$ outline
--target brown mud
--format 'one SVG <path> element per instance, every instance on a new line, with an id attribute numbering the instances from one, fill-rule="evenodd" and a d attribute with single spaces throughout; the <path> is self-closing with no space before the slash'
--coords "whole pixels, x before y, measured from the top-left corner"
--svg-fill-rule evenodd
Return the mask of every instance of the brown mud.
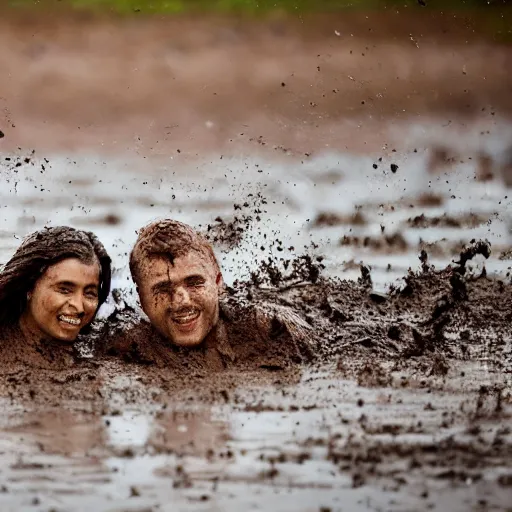
<path id="1" fill-rule="evenodd" d="M 477 254 L 489 255 L 489 244 L 477 241 L 463 249 L 458 263 L 438 272 L 429 266 L 426 251 L 421 254 L 423 271 L 406 276 L 403 286 L 386 294 L 373 292 L 370 270 L 363 266 L 359 282 L 328 280 L 322 276 L 321 262 L 307 256 L 291 262 L 277 277 L 278 262 L 270 262 L 250 282 L 238 284 L 224 300 L 237 313 L 228 344 L 189 351 L 175 350 L 159 341 L 147 323 L 140 326 L 134 312 L 122 305 L 95 333 L 95 343 L 107 343 L 113 331 L 132 344 L 124 353 L 109 352 L 91 360 L 77 359 L 66 368 L 16 367 L 6 361 L 2 369 L 1 396 L 26 409 L 22 419 L 18 412 L 2 433 L 9 439 L 27 438 L 36 446 L 8 467 L 5 489 L 13 503 L 21 496 L 14 486 L 19 472 L 52 480 L 56 456 L 63 456 L 87 465 L 98 505 L 120 466 L 128 469 L 139 460 L 155 461 L 154 476 L 143 485 L 124 477 L 118 481 L 125 495 L 146 504 L 148 493 L 165 501 L 162 491 L 170 480 L 179 497 L 187 496 L 188 507 L 212 500 L 221 503 L 228 488 L 238 504 L 247 485 L 291 486 L 293 496 L 301 488 L 320 509 L 338 510 L 335 495 L 360 492 L 377 503 L 443 511 L 447 499 L 458 510 L 470 505 L 485 510 L 507 510 L 510 488 L 512 398 L 509 375 L 512 370 L 512 283 L 466 273 L 465 262 Z M 263 345 L 252 340 L 262 334 L 240 313 L 271 305 L 293 309 L 310 324 L 314 335 L 308 342 L 308 357 L 279 324 L 273 326 L 278 334 Z M 277 414 L 296 425 L 288 443 L 268 449 L 265 436 L 256 449 L 234 427 L 210 418 L 209 410 L 228 407 L 232 420 L 242 414 L 244 424 Z M 151 428 L 146 442 L 115 443 L 116 424 L 131 425 L 130 414 L 151 418 Z M 336 484 L 326 476 L 311 480 L 321 462 L 340 480 Z M 330 418 L 315 429 L 305 427 L 317 412 Z M 254 470 L 247 473 L 243 462 L 255 453 Z M 39 490 L 37 499 L 49 500 L 53 493 Z M 469 486 L 474 490 L 463 498 L 456 493 Z M 359 498 L 355 498 L 354 510 L 366 510 Z M 104 466 L 111 457 L 117 462 L 113 469 Z M 78 496 L 89 497 L 89 491 L 82 487 Z M 172 458 L 165 463 L 159 462 L 162 455 Z M 206 466 L 200 471 L 196 468 L 197 460 Z M 195 407 L 190 412 L 179 403 Z"/>

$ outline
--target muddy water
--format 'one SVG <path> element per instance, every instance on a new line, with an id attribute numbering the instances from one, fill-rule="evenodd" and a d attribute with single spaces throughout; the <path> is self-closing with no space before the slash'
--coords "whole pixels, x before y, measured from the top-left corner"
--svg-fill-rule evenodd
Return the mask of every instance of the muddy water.
<path id="1" fill-rule="evenodd" d="M 413 369 L 400 369 L 380 358 L 392 380 L 357 385 L 357 374 L 335 369 L 338 358 L 316 370 L 298 369 L 292 377 L 278 373 L 233 374 L 193 384 L 171 395 L 159 384 L 140 384 L 136 368 L 99 371 L 99 403 L 66 399 L 66 409 L 11 396 L 5 398 L 2 437 L 2 510 L 11 510 L 260 510 L 507 510 L 511 501 L 510 375 L 494 369 L 492 353 L 482 353 L 472 362 L 451 364 L 444 378 Z M 454 172 L 432 179 L 426 170 L 428 152 L 420 148 L 417 154 L 382 152 L 383 160 L 351 154 L 323 154 L 303 164 L 252 156 L 225 158 L 215 155 L 196 165 L 180 166 L 155 160 L 155 164 L 79 154 L 68 157 L 47 155 L 48 163 L 36 153 L 27 164 L 4 170 L 2 256 L 4 262 L 25 234 L 44 225 L 65 223 L 94 230 L 113 254 L 116 269 L 114 285 L 122 289 L 126 301 L 136 303 L 127 268 L 127 254 L 140 226 L 156 217 L 171 216 L 220 234 L 218 216 L 226 222 L 238 217 L 242 231 L 240 239 L 216 244 L 228 284 L 248 276 L 261 259 L 280 257 L 282 246 L 290 257 L 302 251 L 325 256 L 326 272 L 353 280 L 360 276 L 359 262 L 371 265 L 374 288 L 381 289 L 405 276 L 408 268 L 420 269 L 419 250 L 428 247 L 431 262 L 440 268 L 457 257 L 462 244 L 476 237 L 492 241 L 492 257 L 471 262 L 477 275 L 485 263 L 488 273 L 506 277 L 510 267 L 510 193 L 498 179 L 484 184 L 474 182 L 472 161 L 458 164 Z M 498 411 L 495 386 L 504 387 L 504 403 Z M 363 362 L 346 356 L 347 364 L 359 368 Z M 398 163 L 396 175 L 389 170 L 390 163 Z M 102 314 L 107 315 L 113 304 L 106 304 Z M 485 384 L 491 391 L 480 399 Z"/>
<path id="2" fill-rule="evenodd" d="M 109 397 L 103 415 L 57 410 L 32 410 L 10 404 L 2 425 L 2 509 L 7 510 L 35 509 L 40 510 L 154 510 L 189 509 L 194 510 L 347 510 L 506 510 L 510 503 L 510 453 L 512 442 L 509 424 L 510 406 L 496 414 L 496 398 L 486 395 L 478 406 L 479 395 L 471 381 L 492 384 L 488 370 L 476 364 L 464 364 L 453 370 L 450 389 L 443 390 L 439 378 L 403 387 L 401 372 L 392 372 L 394 382 L 390 387 L 366 388 L 344 379 L 332 369 L 303 373 L 294 385 L 284 385 L 278 377 L 244 375 L 245 384 L 229 389 L 228 401 L 208 400 L 193 393 L 157 403 L 147 395 L 130 404 L 121 390 L 129 383 L 129 377 L 113 377 L 102 391 Z M 227 374 L 224 380 L 239 379 L 239 375 Z M 464 370 L 466 379 L 455 376 Z"/>
<path id="3" fill-rule="evenodd" d="M 427 249 L 430 263 L 441 269 L 457 258 L 463 245 L 473 239 L 489 239 L 493 248 L 488 261 L 478 256 L 468 263 L 471 272 L 510 281 L 511 196 L 500 170 L 512 137 L 503 47 L 450 45 L 448 52 L 423 39 L 375 43 L 373 54 L 366 49 L 364 22 L 354 39 L 328 39 L 300 45 L 294 31 L 248 38 L 237 28 L 210 39 L 200 29 L 168 42 L 164 25 L 157 38 L 146 25 L 127 39 L 127 27 L 96 26 L 88 43 L 71 32 L 32 31 L 38 39 L 27 46 L 22 31 L 2 31 L 6 50 L 1 56 L 11 79 L 0 84 L 6 137 L 1 139 L 0 262 L 6 261 L 26 234 L 45 225 L 66 224 L 95 231 L 114 257 L 114 285 L 127 303 L 136 304 L 126 259 L 139 227 L 154 218 L 170 216 L 194 225 L 211 237 L 229 285 L 245 278 L 269 257 L 277 261 L 305 252 L 322 257 L 326 275 L 355 280 L 361 276 L 360 264 L 370 265 L 373 288 L 381 291 L 422 266 L 417 254 Z M 31 371 L 2 376 L 0 503 L 2 510 L 302 510 L 306 511 L 377 510 L 508 510 L 512 501 L 512 455 L 510 373 L 510 318 L 502 310 L 496 319 L 475 299 L 458 312 L 477 306 L 469 353 L 460 357 L 460 324 L 444 333 L 452 349 L 424 359 L 396 359 L 369 348 L 340 348 L 313 367 L 226 372 L 183 378 L 155 376 L 146 369 L 109 363 L 84 371 L 81 377 Z M 391 321 L 427 323 L 436 298 L 419 295 L 389 317 L 368 316 L 378 309 L 351 304 L 374 334 Z M 478 182 L 479 152 L 491 154 L 496 175 L 491 181 Z M 449 164 L 431 174 L 432 156 L 438 146 L 450 147 Z M 120 59 L 133 51 L 131 65 L 113 66 L 103 53 L 105 45 Z M 314 111 L 323 93 L 335 89 L 338 96 L 322 106 L 332 117 Z M 238 59 L 239 68 L 226 67 L 227 40 L 240 43 L 228 58 Z M 460 113 L 465 87 L 471 91 L 471 118 Z M 186 66 L 189 71 L 172 86 L 168 74 Z M 210 88 L 226 87 L 221 104 L 213 102 Z M 275 80 L 282 95 L 293 84 L 293 102 L 272 90 Z M 344 324 L 346 343 L 356 340 L 349 321 Z M 394 57 L 376 75 L 375 66 L 391 53 Z M 289 42 L 272 55 L 276 37 Z M 361 106 L 360 86 L 373 100 Z M 101 311 L 103 317 L 113 309 L 112 300 Z M 337 72 L 341 66 L 348 78 L 342 83 Z M 441 71 L 450 70 L 449 80 L 440 81 Z M 431 92 L 425 97 L 417 92 L 423 86 Z M 76 74 L 69 75 L 69 62 L 74 62 Z M 488 304 L 499 309 L 498 295 Z M 116 96 L 126 82 L 132 88 Z M 403 79 L 394 90 L 397 73 Z M 495 351 L 497 337 L 503 350 Z"/>

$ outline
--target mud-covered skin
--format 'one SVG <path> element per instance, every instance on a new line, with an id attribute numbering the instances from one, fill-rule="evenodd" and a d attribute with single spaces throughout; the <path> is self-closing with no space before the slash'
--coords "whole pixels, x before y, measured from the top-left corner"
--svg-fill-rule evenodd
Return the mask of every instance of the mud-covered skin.
<path id="1" fill-rule="evenodd" d="M 79 361 L 80 357 L 76 350 L 76 347 L 72 344 L 49 340 L 42 339 L 38 341 L 32 340 L 29 344 L 18 326 L 9 326 L 0 330 L 0 356 L 2 363 L 0 375 L 15 373 L 21 368 L 30 368 L 34 370 L 41 369 L 52 369 L 58 371 L 71 367 Z"/>
<path id="2" fill-rule="evenodd" d="M 249 304 L 237 297 L 228 297 L 221 300 L 219 305 L 220 313 L 218 323 L 199 347 L 180 347 L 171 343 L 157 332 L 147 321 L 142 320 L 125 331 L 113 325 L 108 326 L 102 338 L 98 342 L 104 355 L 109 356 L 116 356 L 127 362 L 164 367 L 177 371 L 195 368 L 203 370 L 218 370 L 239 365 L 275 369 L 287 368 L 290 364 L 311 361 L 313 355 L 312 346 L 313 342 L 312 327 L 308 324 L 291 308 L 269 302 L 265 304 Z"/>
<path id="3" fill-rule="evenodd" d="M 20 403 L 29 410 L 33 407 L 46 408 L 57 407 L 60 411 L 63 405 L 77 401 L 76 409 L 90 411 L 103 409 L 102 398 L 98 391 L 100 386 L 99 365 L 91 359 L 83 359 L 75 346 L 68 344 L 42 340 L 34 344 L 27 344 L 21 330 L 16 326 L 3 329 L 0 333 L 0 358 L 2 362 L 0 369 L 0 399 L 7 399 L 13 404 Z"/>
<path id="4" fill-rule="evenodd" d="M 445 269 L 438 271 L 429 266 L 427 252 L 421 253 L 422 271 L 407 275 L 402 286 L 383 294 L 373 292 L 369 268 L 362 268 L 362 277 L 358 282 L 327 279 L 318 275 L 319 270 L 305 273 L 302 266 L 296 264 L 291 275 L 279 275 L 266 264 L 257 278 L 228 290 L 220 302 L 220 317 L 218 325 L 198 348 L 182 348 L 171 345 L 121 299 L 108 319 L 96 322 L 90 334 L 81 337 L 77 345 L 80 351 L 106 357 L 115 356 L 121 361 L 166 368 L 177 374 L 232 368 L 266 368 L 275 370 L 312 364 L 333 364 L 339 359 L 372 357 L 394 362 L 398 366 L 416 367 L 439 373 L 450 367 L 450 360 L 492 359 L 493 363 L 506 372 L 512 368 L 512 283 L 466 273 L 466 261 L 477 254 L 489 255 L 490 247 L 486 242 L 477 241 L 463 248 L 459 260 Z M 61 356 L 59 350 L 39 348 L 31 359 L 25 352 L 21 342 L 9 349 L 7 344 L 3 344 L 5 365 L 10 360 L 29 366 L 64 368 L 74 361 L 72 352 Z M 271 272 L 274 286 L 265 285 L 265 274 Z"/>

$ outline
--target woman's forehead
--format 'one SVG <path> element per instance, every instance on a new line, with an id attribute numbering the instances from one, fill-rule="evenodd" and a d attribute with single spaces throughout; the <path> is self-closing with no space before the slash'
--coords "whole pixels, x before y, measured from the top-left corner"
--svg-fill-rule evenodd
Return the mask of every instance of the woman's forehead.
<path id="1" fill-rule="evenodd" d="M 76 258 L 67 258 L 51 266 L 46 271 L 44 276 L 48 279 L 58 281 L 76 281 L 95 282 L 99 281 L 100 268 L 98 262 L 94 261 L 86 263 Z"/>

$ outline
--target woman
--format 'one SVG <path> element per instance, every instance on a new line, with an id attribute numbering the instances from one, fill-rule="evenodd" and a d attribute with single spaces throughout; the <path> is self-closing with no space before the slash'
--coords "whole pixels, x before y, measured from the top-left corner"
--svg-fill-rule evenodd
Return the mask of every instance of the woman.
<path id="1" fill-rule="evenodd" d="M 10 353 L 18 360 L 33 357 L 55 357 L 59 351 L 56 347 L 64 345 L 71 348 L 78 335 L 92 322 L 99 308 L 105 301 L 110 291 L 111 271 L 111 260 L 104 247 L 93 233 L 66 227 L 54 227 L 41 230 L 28 236 L 0 273 L 0 331 L 2 340 L 0 349 L 4 356 Z"/>

